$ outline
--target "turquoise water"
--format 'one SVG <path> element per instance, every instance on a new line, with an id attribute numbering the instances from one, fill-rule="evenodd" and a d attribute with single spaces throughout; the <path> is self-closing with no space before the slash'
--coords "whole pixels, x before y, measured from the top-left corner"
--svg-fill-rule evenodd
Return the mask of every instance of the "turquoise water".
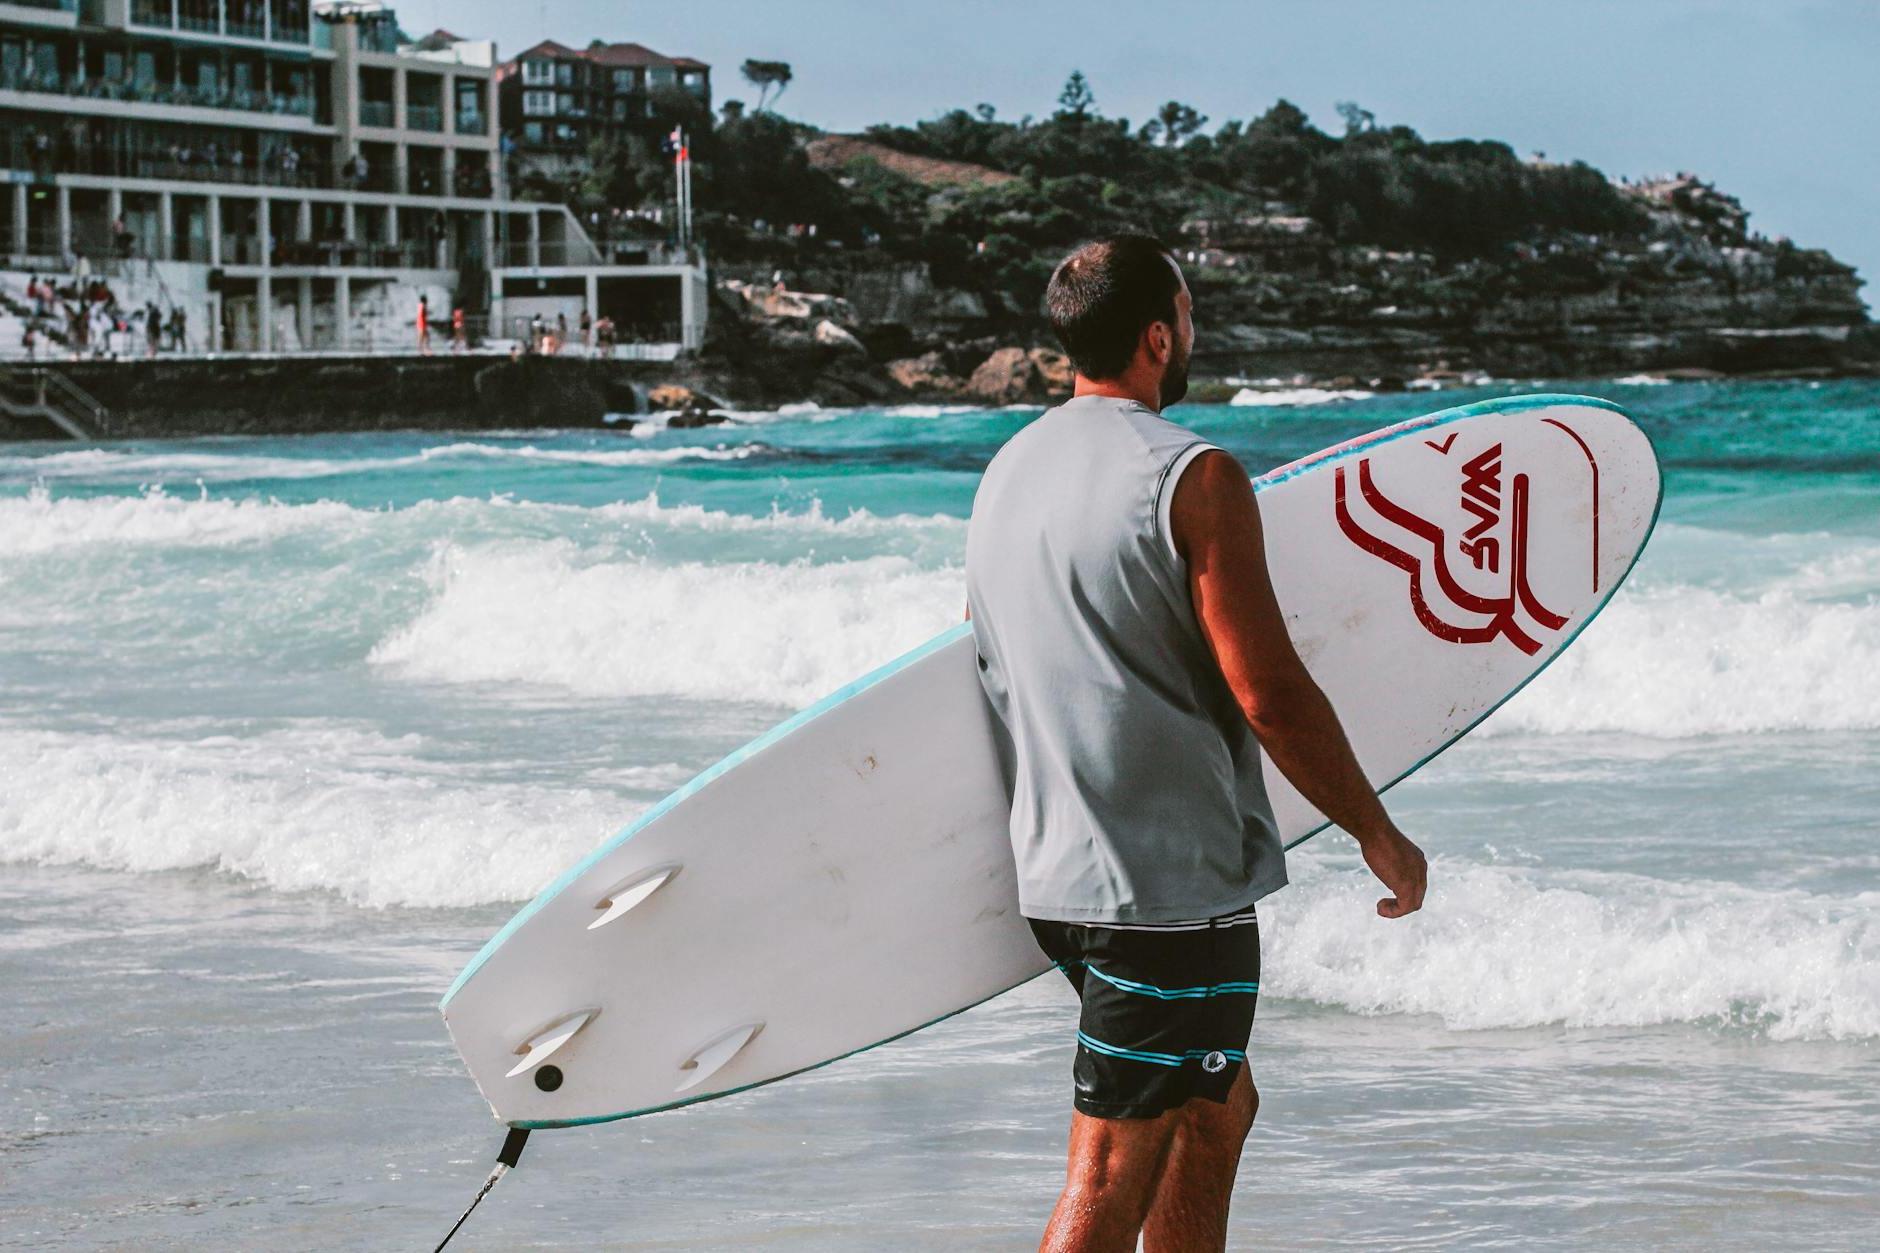
<path id="1" fill-rule="evenodd" d="M 455 1218 L 498 1139 L 433 1010 L 453 972 L 519 903 L 634 814 L 748 737 L 959 618 L 964 520 L 981 467 L 1035 409 L 751 413 L 707 431 L 411 434 L 0 446 L 0 975 L 11 996 L 0 1038 L 0 1244 L 177 1247 L 285 1235 L 296 1248 L 424 1243 Z M 1368 915 L 1372 892 L 1339 836 L 1294 854 L 1294 885 L 1265 908 L 1266 990 L 1252 1052 L 1267 1101 L 1237 1202 L 1236 1242 L 1275 1247 L 1842 1247 L 1880 1214 L 1880 547 L 1880 388 L 1870 383 L 1545 385 L 1614 398 L 1641 417 L 1668 470 L 1659 532 L 1626 588 L 1562 661 L 1456 749 L 1393 793 L 1393 809 L 1434 855 L 1430 908 L 1396 927 Z M 905 1042 L 763 1092 L 626 1125 L 545 1136 L 474 1221 L 484 1241 L 687 1248 L 1025 1247 L 1056 1189 L 1073 1021 L 1063 990 L 1043 981 Z M 1173 411 L 1258 471 L 1402 418 L 1512 390 L 1492 388 L 1326 404 Z"/>

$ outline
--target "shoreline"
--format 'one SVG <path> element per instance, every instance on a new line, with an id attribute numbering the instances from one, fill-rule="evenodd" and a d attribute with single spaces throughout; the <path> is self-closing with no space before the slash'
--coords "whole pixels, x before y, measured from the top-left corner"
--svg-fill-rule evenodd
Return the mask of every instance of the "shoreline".
<path id="1" fill-rule="evenodd" d="M 803 403 L 831 409 L 933 404 L 998 407 L 1016 404 L 1048 405 L 1068 394 L 1064 372 L 1034 367 L 1049 350 L 1002 348 L 993 355 L 1021 362 L 1024 370 L 975 387 L 901 382 L 871 362 L 812 354 L 749 353 L 734 363 L 719 354 L 661 362 L 493 354 L 174 358 L 37 363 L 80 387 L 101 409 L 82 425 L 89 440 L 235 435 L 320 434 L 395 430 L 600 429 L 625 433 L 649 413 L 679 413 L 674 426 L 704 426 L 721 420 L 724 409 L 762 410 Z M 1682 364 L 1656 368 L 1622 360 L 1603 370 L 1541 372 L 1438 368 L 1412 374 L 1227 371 L 1194 380 L 1189 403 L 1260 405 L 1266 393 L 1379 394 L 1432 391 L 1552 378 L 1731 382 L 1880 378 L 1880 363 L 1811 364 L 1731 372 Z M 0 440 L 72 442 L 71 436 L 45 420 L 0 408 Z"/>

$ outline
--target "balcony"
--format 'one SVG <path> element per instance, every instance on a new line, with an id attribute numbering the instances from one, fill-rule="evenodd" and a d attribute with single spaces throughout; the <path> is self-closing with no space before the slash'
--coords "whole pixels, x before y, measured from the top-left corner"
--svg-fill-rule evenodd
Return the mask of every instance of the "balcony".
<path id="1" fill-rule="evenodd" d="M 52 74 L 29 70 L 0 71 L 0 90 L 43 93 L 74 98 L 149 104 L 226 109 L 312 118 L 314 103 L 310 96 L 287 96 L 231 87 L 203 88 L 140 83 L 118 79 L 89 78 L 82 80 L 70 75 Z"/>
<path id="2" fill-rule="evenodd" d="M 389 100 L 360 100 L 358 107 L 360 125 L 383 128 L 390 128 L 394 126 L 394 103 Z"/>
<path id="3" fill-rule="evenodd" d="M 406 125 L 409 130 L 432 132 L 443 132 L 443 111 L 440 106 L 414 104 L 408 103 L 406 109 Z"/>
<path id="4" fill-rule="evenodd" d="M 455 133 L 462 134 L 483 135 L 488 133 L 488 116 L 479 111 L 459 111 L 455 116 Z"/>

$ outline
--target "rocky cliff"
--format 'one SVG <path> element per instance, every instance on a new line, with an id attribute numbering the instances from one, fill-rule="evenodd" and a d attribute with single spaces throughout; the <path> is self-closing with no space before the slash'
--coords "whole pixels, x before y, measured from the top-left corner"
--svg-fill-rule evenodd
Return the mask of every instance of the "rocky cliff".
<path id="1" fill-rule="evenodd" d="M 1682 176 L 1614 186 L 1642 217 L 1642 226 L 1608 235 L 1558 230 L 1471 255 L 1452 249 L 1397 249 L 1338 242 L 1322 223 L 1289 203 L 1268 203 L 1262 213 L 1188 218 L 1172 236 L 1197 299 L 1196 378 L 1358 379 L 1384 386 L 1472 371 L 1519 378 L 1649 372 L 1776 374 L 1880 372 L 1880 336 L 1867 317 L 1856 272 L 1824 252 L 1750 234 L 1742 205 L 1697 177 Z M 788 275 L 792 291 L 730 277 L 711 358 L 735 376 L 740 353 L 807 354 L 837 368 L 826 387 L 811 372 L 810 397 L 834 404 L 887 385 L 903 398 L 1006 402 L 1057 395 L 1069 376 L 1039 315 L 999 292 L 936 282 L 928 266 L 861 249 L 802 260 Z"/>

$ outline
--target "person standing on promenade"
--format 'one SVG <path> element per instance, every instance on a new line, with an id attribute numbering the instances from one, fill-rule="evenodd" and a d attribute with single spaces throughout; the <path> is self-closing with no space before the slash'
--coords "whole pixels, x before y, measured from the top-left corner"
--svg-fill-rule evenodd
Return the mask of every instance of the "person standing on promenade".
<path id="1" fill-rule="evenodd" d="M 1285 860 L 1262 779 L 1262 750 L 1313 805 L 1356 838 L 1365 861 L 1389 893 L 1376 910 L 1395 919 L 1420 909 L 1425 893 L 1425 856 L 1393 823 L 1358 765 L 1334 710 L 1295 652 L 1270 582 L 1256 497 L 1239 462 L 1160 414 L 1185 394 L 1193 332 L 1190 295 L 1176 260 L 1157 240 L 1125 234 L 1084 245 L 1058 265 L 1045 296 L 1052 327 L 1076 369 L 1073 398 L 1020 430 L 990 462 L 975 497 L 967 538 L 968 614 L 1012 805 L 1010 825 L 1022 911 L 1045 954 L 1064 972 L 1081 999 L 1067 1178 L 1040 1246 L 1051 1253 L 1124 1253 L 1223 1250 L 1233 1183 L 1259 1101 L 1246 1061 L 1261 968 L 1255 901 L 1286 884 Z"/>
<path id="2" fill-rule="evenodd" d="M 591 352 L 594 346 L 592 334 L 593 328 L 593 322 L 589 309 L 584 306 L 581 312 L 579 323 L 579 330 L 584 351 Z"/>
<path id="3" fill-rule="evenodd" d="M 416 319 L 417 347 L 422 355 L 430 355 L 430 343 L 428 297 L 421 294 L 417 304 Z"/>
<path id="4" fill-rule="evenodd" d="M 451 345 L 453 354 L 467 351 L 465 310 L 460 303 L 453 307 L 451 315 Z"/>

